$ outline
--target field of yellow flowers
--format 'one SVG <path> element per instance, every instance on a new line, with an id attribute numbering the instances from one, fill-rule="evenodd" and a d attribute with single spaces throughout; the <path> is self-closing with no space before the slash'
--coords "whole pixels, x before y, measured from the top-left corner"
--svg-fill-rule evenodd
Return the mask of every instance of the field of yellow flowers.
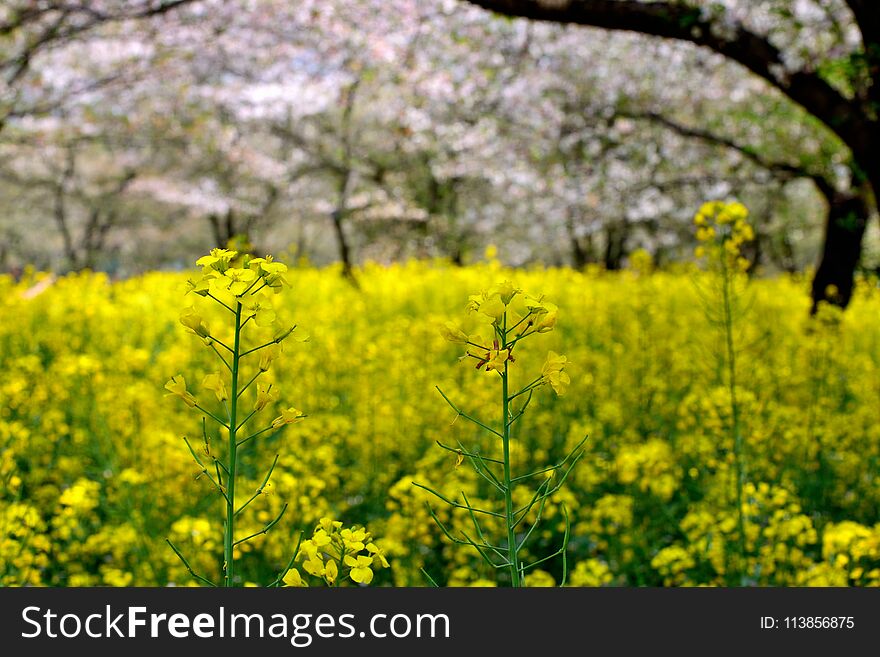
<path id="1" fill-rule="evenodd" d="M 270 373 L 288 401 L 309 417 L 263 438 L 242 459 L 240 477 L 254 490 L 277 452 L 280 456 L 269 487 L 239 529 L 256 533 L 288 503 L 290 509 L 273 531 L 241 546 L 236 568 L 243 584 L 265 582 L 283 568 L 299 537 L 327 517 L 367 526 L 391 565 L 375 572 L 374 585 L 426 585 L 428 576 L 441 585 L 487 586 L 496 580 L 477 553 L 451 544 L 432 520 L 425 502 L 435 501 L 415 480 L 455 498 L 463 491 L 476 505 L 488 495 L 485 482 L 436 441 L 490 453 L 495 447 L 477 426 L 457 418 L 435 387 L 474 412 L 493 408 L 494 393 L 456 345 L 445 341 L 437 327 L 462 315 L 469 294 L 506 279 L 546 295 L 561 309 L 555 331 L 535 337 L 536 350 L 519 354 L 517 365 L 539 373 L 548 349 L 567 355 L 571 383 L 564 397 L 542 388 L 511 439 L 511 459 L 524 467 L 556 461 L 587 437 L 585 454 L 560 492 L 548 503 L 530 549 L 537 556 L 553 552 L 562 541 L 564 504 L 572 522 L 567 551 L 568 585 L 880 585 L 880 293 L 863 281 L 845 314 L 825 310 L 809 321 L 805 278 L 755 279 L 743 293 L 746 301 L 735 325 L 745 564 L 735 569 L 738 518 L 725 343 L 695 268 L 653 273 L 646 259 L 638 258 L 634 270 L 615 273 L 561 269 L 506 270 L 495 261 L 463 268 L 435 262 L 363 267 L 356 290 L 335 269 L 291 268 L 277 316 L 311 334 L 310 341 L 287 346 Z M 221 501 L 191 457 L 181 437 L 201 437 L 201 419 L 177 400 L 165 398 L 164 383 L 181 371 L 194 383 L 216 370 L 216 359 L 178 323 L 187 274 L 155 273 L 113 283 L 101 274 L 82 273 L 47 282 L 40 274 L 0 281 L 0 585 L 190 585 L 195 583 L 165 540 L 170 538 L 198 571 L 219 580 L 223 550 Z M 527 586 L 558 585 L 563 567 L 556 558 L 527 573 Z M 450 528 L 467 527 L 468 517 L 441 505 L 433 509 Z M 513 493 L 526 504 L 530 488 Z"/>

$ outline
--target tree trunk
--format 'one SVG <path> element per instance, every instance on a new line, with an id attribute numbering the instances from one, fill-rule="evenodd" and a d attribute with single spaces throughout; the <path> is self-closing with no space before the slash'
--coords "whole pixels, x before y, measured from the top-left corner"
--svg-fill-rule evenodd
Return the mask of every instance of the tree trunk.
<path id="1" fill-rule="evenodd" d="M 331 217 L 337 242 L 340 260 L 343 268 L 343 276 L 353 281 L 354 280 L 350 249 L 344 230 L 343 225 L 342 212 L 338 209 L 331 212 Z"/>
<path id="2" fill-rule="evenodd" d="M 609 271 L 616 271 L 621 269 L 623 259 L 626 253 L 626 245 L 629 235 L 629 224 L 624 220 L 620 222 L 614 222 L 607 225 L 606 232 L 606 238 L 603 261 L 605 269 Z"/>
<path id="3" fill-rule="evenodd" d="M 820 302 L 824 301 L 845 308 L 851 300 L 854 284 L 855 272 L 859 262 L 867 218 L 870 212 L 868 200 L 864 192 L 854 192 L 842 193 L 819 184 L 820 190 L 826 197 L 829 208 L 826 223 L 823 248 L 820 262 L 812 283 L 812 306 L 811 313 L 815 314 Z"/>
<path id="4" fill-rule="evenodd" d="M 359 285 L 354 273 L 350 247 L 344 228 L 344 221 L 348 214 L 348 204 L 349 188 L 352 181 L 352 172 L 349 168 L 339 179 L 337 206 L 330 214 L 336 238 L 339 256 L 343 268 L 342 275 L 358 289 Z"/>

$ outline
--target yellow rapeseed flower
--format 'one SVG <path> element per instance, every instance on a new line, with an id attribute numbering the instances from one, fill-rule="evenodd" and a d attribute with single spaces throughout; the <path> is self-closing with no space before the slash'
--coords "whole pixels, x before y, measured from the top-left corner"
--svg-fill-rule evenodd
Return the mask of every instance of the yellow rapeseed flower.
<path id="1" fill-rule="evenodd" d="M 269 302 L 264 299 L 253 298 L 243 303 L 243 317 L 247 318 L 252 317 L 254 322 L 257 326 L 264 327 L 270 326 L 275 322 L 276 316 L 275 310 Z"/>
<path id="2" fill-rule="evenodd" d="M 200 315 L 195 310 L 191 305 L 180 313 L 180 323 L 186 327 L 195 334 L 203 338 L 207 338 L 210 334 L 209 328 Z"/>
<path id="3" fill-rule="evenodd" d="M 369 584 L 373 578 L 373 572 L 370 567 L 373 562 L 372 557 L 360 555 L 355 558 L 347 554 L 344 558 L 344 564 L 350 567 L 350 576 L 353 581 L 362 584 Z"/>
<path id="4" fill-rule="evenodd" d="M 165 396 L 179 396 L 188 406 L 193 407 L 196 405 L 196 401 L 193 395 L 187 391 L 185 377 L 182 375 L 175 375 L 165 384 L 165 388 L 170 392 Z"/>
<path id="5" fill-rule="evenodd" d="M 254 411 L 261 411 L 268 405 L 276 401 L 280 395 L 277 387 L 270 383 L 257 383 L 257 396 L 254 405 Z"/>
<path id="6" fill-rule="evenodd" d="M 266 347 L 260 351 L 260 355 L 259 368 L 261 372 L 265 372 L 269 370 L 272 362 L 279 357 L 282 350 L 282 347 L 280 343 L 276 343 Z"/>
<path id="7" fill-rule="evenodd" d="M 510 351 L 507 349 L 493 349 L 490 353 L 487 361 L 485 364 L 485 371 L 498 371 L 499 373 L 504 371 L 504 365 L 510 357 Z"/>
<path id="8" fill-rule="evenodd" d="M 226 401 L 229 397 L 228 391 L 225 383 L 220 374 L 215 372 L 207 375 L 203 378 L 202 387 L 208 390 L 213 391 L 220 402 Z"/>
<path id="9" fill-rule="evenodd" d="M 287 424 L 290 424 L 298 422 L 305 417 L 303 413 L 292 407 L 281 411 L 281 416 L 279 416 L 273 420 L 272 425 L 273 428 L 278 428 Z"/>
<path id="10" fill-rule="evenodd" d="M 460 327 L 457 322 L 448 321 L 440 326 L 440 333 L 447 341 L 464 344 L 468 342 L 468 336 Z"/>
<path id="11" fill-rule="evenodd" d="M 570 377 L 563 370 L 568 363 L 567 357 L 556 353 L 550 350 L 542 368 L 542 378 L 543 382 L 549 384 L 557 395 L 561 396 L 564 395 L 570 383 Z"/>
<path id="12" fill-rule="evenodd" d="M 308 583 L 304 580 L 299 572 L 296 568 L 291 568 L 283 579 L 284 585 L 291 587 L 308 587 Z"/>

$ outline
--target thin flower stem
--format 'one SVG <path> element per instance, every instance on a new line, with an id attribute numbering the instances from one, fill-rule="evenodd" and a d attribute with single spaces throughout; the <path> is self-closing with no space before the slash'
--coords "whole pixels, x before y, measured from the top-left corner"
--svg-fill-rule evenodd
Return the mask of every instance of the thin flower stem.
<path id="1" fill-rule="evenodd" d="M 254 410 L 243 420 L 242 420 L 236 428 L 237 431 L 241 429 L 257 412 L 258 411 Z"/>
<path id="2" fill-rule="evenodd" d="M 507 330 L 507 333 L 511 333 L 517 329 L 523 322 L 531 318 L 532 316 L 538 314 L 533 310 L 529 310 L 529 312 L 523 317 L 513 326 Z"/>
<path id="3" fill-rule="evenodd" d="M 503 559 L 504 558 L 503 547 L 490 545 L 486 540 L 477 518 L 464 491 L 461 491 L 462 498 L 467 506 L 474 527 L 482 546 L 488 548 L 499 557 Z"/>
<path id="4" fill-rule="evenodd" d="M 504 515 L 507 527 L 508 560 L 510 567 L 511 585 L 516 588 L 521 587 L 519 560 L 514 529 L 515 525 L 511 484 L 509 405 L 510 401 L 508 389 L 509 375 L 509 362 L 505 361 L 502 376 L 502 389 L 501 393 L 503 433 L 502 437 L 503 459 L 503 478 L 505 509 Z M 501 332 L 503 341 L 501 349 L 509 349 L 506 338 L 507 313 L 505 312 L 503 318 L 503 328 Z"/>
<path id="5" fill-rule="evenodd" d="M 258 370 L 258 372 L 249 380 L 247 384 L 244 385 L 238 393 L 239 397 L 246 391 L 263 372 L 263 370 Z"/>
<path id="6" fill-rule="evenodd" d="M 466 340 L 466 344 L 473 346 L 477 348 L 485 350 L 490 351 L 490 348 L 473 342 L 469 340 L 467 342 Z"/>
<path id="7" fill-rule="evenodd" d="M 565 531 L 563 539 L 562 552 L 562 579 L 560 583 L 560 587 L 564 587 L 567 581 L 568 573 L 567 551 L 570 538 L 570 534 L 571 528 L 569 515 L 565 503 L 560 504 L 565 520 Z"/>
<path id="8" fill-rule="evenodd" d="M 231 587 L 234 583 L 234 547 L 238 543 L 234 543 L 235 510 L 234 506 L 237 463 L 237 442 L 238 384 L 240 355 L 241 321 L 241 305 L 238 303 L 235 315 L 235 324 L 232 369 L 231 400 L 228 448 L 228 462 L 227 467 L 228 473 L 226 516 L 226 521 L 224 535 L 224 586 Z"/>
<path id="9" fill-rule="evenodd" d="M 274 339 L 259 346 L 246 351 L 240 354 L 240 357 L 243 357 L 270 346 L 273 344 L 277 344 L 281 342 L 292 333 L 295 329 L 297 325 L 295 325 L 279 337 Z"/>
<path id="10" fill-rule="evenodd" d="M 522 566 L 520 570 L 521 573 L 524 573 L 525 571 L 552 559 L 564 553 L 564 548 L 560 548 L 559 550 L 536 561 Z"/>
<path id="11" fill-rule="evenodd" d="M 223 363 L 227 369 L 231 372 L 231 366 L 222 355 L 216 348 L 212 342 L 209 346 L 211 347 L 214 352 Z"/>
<path id="12" fill-rule="evenodd" d="M 237 312 L 234 310 L 228 305 L 208 292 L 207 296 L 215 301 L 232 313 L 234 314 Z"/>
<path id="13" fill-rule="evenodd" d="M 439 446 L 444 449 L 459 456 L 463 456 L 468 458 L 478 475 L 482 477 L 498 490 L 503 492 L 503 486 L 498 478 L 489 467 L 486 462 L 501 464 L 502 461 L 482 456 L 477 453 L 468 451 L 459 442 L 459 448 L 452 448 L 445 445 L 439 441 L 436 441 Z"/>
<path id="14" fill-rule="evenodd" d="M 529 473 L 524 475 L 517 476 L 512 479 L 512 483 L 517 483 L 551 471 L 558 470 L 562 468 L 568 463 L 570 459 L 576 458 L 578 460 L 582 457 L 583 453 L 581 449 L 587 440 L 589 435 L 586 435 L 562 460 L 555 464 Z"/>
<path id="15" fill-rule="evenodd" d="M 262 494 L 269 481 L 270 478 L 277 464 L 279 457 L 276 453 L 273 463 L 263 481 L 252 496 L 235 511 L 236 516 L 246 509 L 249 504 L 260 495 Z"/>
<path id="16" fill-rule="evenodd" d="M 484 429 L 494 434 L 500 438 L 502 434 L 496 430 L 486 425 L 477 419 L 467 414 L 457 407 L 443 392 L 440 388 L 435 386 L 437 390 L 455 412 L 460 416 L 470 421 Z"/>
<path id="17" fill-rule="evenodd" d="M 304 533 L 301 531 L 291 557 L 284 569 L 275 580 L 266 587 L 271 588 L 278 587 L 283 582 L 284 578 L 292 568 L 298 555 L 300 546 L 302 542 Z"/>
<path id="18" fill-rule="evenodd" d="M 263 280 L 261 276 L 257 276 L 248 288 L 238 296 L 242 297 L 250 292 L 257 283 Z"/>
<path id="19" fill-rule="evenodd" d="M 435 580 L 427 573 L 424 568 L 420 568 L 421 572 L 428 582 L 432 588 L 439 588 L 439 586 Z"/>
<path id="20" fill-rule="evenodd" d="M 263 429 L 254 433 L 243 439 L 238 442 L 237 446 L 240 447 L 258 436 L 276 427 L 269 425 Z"/>
<path id="21" fill-rule="evenodd" d="M 504 491 L 504 487 L 493 472 L 481 460 L 479 456 L 469 456 L 471 463 L 478 475 L 484 479 L 502 494 Z"/>
<path id="22" fill-rule="evenodd" d="M 736 389 L 737 380 L 736 371 L 736 352 L 734 342 L 733 319 L 731 280 L 732 273 L 726 264 L 725 258 L 721 257 L 722 271 L 723 314 L 728 372 L 731 418 L 731 432 L 732 436 L 735 462 L 735 494 L 737 509 L 737 526 L 739 557 L 738 572 L 741 580 L 745 577 L 746 563 L 746 544 L 745 521 L 743 507 L 743 493 L 745 473 L 742 436 L 740 428 L 739 415 L 739 408 Z M 742 580 L 738 584 L 743 585 Z"/>
<path id="23" fill-rule="evenodd" d="M 480 546 L 475 543 L 466 533 L 462 532 L 463 540 L 454 536 L 436 514 L 430 505 L 426 503 L 427 510 L 434 521 L 448 539 L 455 544 L 460 545 L 468 545 L 474 547 L 488 565 L 492 566 L 495 570 L 509 567 L 509 563 L 505 562 L 499 564 L 494 562 L 483 550 Z"/>
<path id="24" fill-rule="evenodd" d="M 544 497 L 541 501 L 536 513 L 535 521 L 521 539 L 518 545 L 518 549 L 522 549 L 526 544 L 534 530 L 538 525 L 542 516 L 544 507 L 546 503 L 547 497 Z"/>
<path id="25" fill-rule="evenodd" d="M 217 338 L 212 335 L 209 335 L 208 338 L 215 342 L 228 351 L 228 352 L 233 353 L 233 349 Z"/>
<path id="26" fill-rule="evenodd" d="M 472 511 L 493 517 L 504 518 L 504 514 L 483 509 L 469 507 L 449 499 L 435 490 L 416 482 L 412 482 L 413 485 L 429 492 L 448 504 L 453 507 Z"/>
<path id="27" fill-rule="evenodd" d="M 521 340 L 529 336 L 533 335 L 538 332 L 534 330 L 527 332 L 517 336 L 514 340 L 507 344 L 508 345 L 504 348 L 511 349 Z"/>
<path id="28" fill-rule="evenodd" d="M 184 565 L 188 571 L 195 579 L 212 587 L 216 587 L 216 584 L 215 584 L 206 578 L 196 573 L 192 568 L 186 559 L 178 549 L 170 540 L 166 538 L 166 541 Z"/>
<path id="29" fill-rule="evenodd" d="M 468 544 L 475 548 L 487 564 L 497 569 L 504 568 L 510 566 L 506 561 L 500 564 L 496 564 L 484 550 L 485 546 L 478 544 L 465 532 L 461 531 L 462 536 L 465 538 L 467 544 Z"/>
<path id="30" fill-rule="evenodd" d="M 518 392 L 509 397 L 507 401 L 512 401 L 521 395 L 532 391 L 538 387 L 543 384 L 543 376 L 536 379 L 530 383 Z"/>
<path id="31" fill-rule="evenodd" d="M 195 407 L 212 418 L 222 426 L 229 428 L 229 425 L 224 421 L 211 412 L 205 409 L 201 406 L 199 404 L 195 404 Z"/>
<path id="32" fill-rule="evenodd" d="M 550 480 L 548 479 L 539 485 L 529 503 L 513 511 L 513 515 L 515 519 L 514 528 L 523 520 L 535 504 L 541 500 L 542 505 L 547 496 L 546 493 L 550 486 Z M 519 518 L 515 517 L 519 514 Z"/>
<path id="33" fill-rule="evenodd" d="M 250 540 L 256 537 L 267 533 L 274 525 L 278 523 L 288 507 L 288 503 L 285 503 L 277 517 L 270 522 L 259 531 L 252 534 L 242 539 L 237 540 L 233 544 L 234 547 Z"/>
<path id="34" fill-rule="evenodd" d="M 217 489 L 220 494 L 226 499 L 228 500 L 226 493 L 222 485 L 222 480 L 219 476 L 219 471 L 218 474 L 218 479 L 216 482 L 208 471 L 207 467 L 201 460 L 185 436 L 183 439 L 192 456 L 198 465 L 202 468 L 202 472 L 211 482 Z"/>
<path id="35" fill-rule="evenodd" d="M 513 478 L 511 483 L 517 483 L 539 475 L 559 469 L 564 464 L 555 464 L 557 465 L 548 466 L 539 470 L 529 473 L 525 475 L 521 475 Z"/>
<path id="36" fill-rule="evenodd" d="M 438 441 L 435 442 L 442 448 L 453 453 L 459 453 L 459 452 L 465 456 L 473 457 L 477 457 L 484 461 L 490 462 L 502 465 L 503 461 L 480 455 L 474 452 L 470 452 L 461 448 L 452 448 Z"/>

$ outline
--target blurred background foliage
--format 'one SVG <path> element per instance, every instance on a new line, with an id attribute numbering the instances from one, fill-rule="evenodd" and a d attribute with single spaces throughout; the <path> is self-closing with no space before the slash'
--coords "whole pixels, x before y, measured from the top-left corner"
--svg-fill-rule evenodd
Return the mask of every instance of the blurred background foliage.
<path id="1" fill-rule="evenodd" d="M 872 160 L 861 153 L 877 147 L 877 37 L 870 4 L 859 0 L 783 0 L 651 3 L 580 0 L 558 5 L 524 1 L 308 0 L 96 0 L 82 5 L 46 0 L 9 0 L 0 11 L 0 267 L 17 273 L 26 264 L 66 271 L 93 268 L 124 276 L 155 268 L 182 267 L 196 255 L 241 235 L 261 253 L 289 248 L 315 264 L 342 262 L 345 271 L 367 260 L 390 262 L 412 257 L 443 257 L 457 263 L 476 262 L 487 244 L 499 244 L 508 264 L 600 265 L 618 270 L 633 250 L 645 247 L 660 265 L 688 257 L 693 241 L 688 222 L 701 200 L 736 196 L 750 207 L 757 234 L 749 256 L 761 270 L 793 272 L 826 263 L 817 298 L 833 283 L 846 304 L 853 270 L 878 267 Z M 495 16 L 474 5 L 506 12 Z"/>

